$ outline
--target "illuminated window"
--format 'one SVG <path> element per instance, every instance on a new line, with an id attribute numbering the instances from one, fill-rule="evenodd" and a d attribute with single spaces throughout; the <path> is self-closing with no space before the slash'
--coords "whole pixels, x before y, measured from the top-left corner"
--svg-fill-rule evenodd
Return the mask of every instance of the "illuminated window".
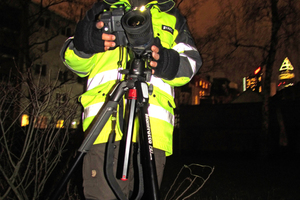
<path id="1" fill-rule="evenodd" d="M 202 86 L 202 80 L 199 81 L 199 86 Z"/>
<path id="2" fill-rule="evenodd" d="M 198 96 L 196 94 L 195 99 L 195 105 L 196 105 L 200 104 L 198 102 Z"/>
<path id="3" fill-rule="evenodd" d="M 203 90 L 198 92 L 200 93 L 199 94 L 200 98 L 205 95 L 205 91 Z"/>
<path id="4" fill-rule="evenodd" d="M 260 82 L 261 82 L 262 79 L 260 75 L 258 78 L 259 83 Z"/>
<path id="5" fill-rule="evenodd" d="M 23 127 L 29 125 L 29 115 L 25 114 L 23 114 L 21 120 L 21 126 Z"/>
<path id="6" fill-rule="evenodd" d="M 71 128 L 74 129 L 76 129 L 80 123 L 79 120 L 73 120 L 71 124 Z"/>
<path id="7" fill-rule="evenodd" d="M 56 128 L 63 128 L 64 120 L 58 120 L 56 126 Z"/>

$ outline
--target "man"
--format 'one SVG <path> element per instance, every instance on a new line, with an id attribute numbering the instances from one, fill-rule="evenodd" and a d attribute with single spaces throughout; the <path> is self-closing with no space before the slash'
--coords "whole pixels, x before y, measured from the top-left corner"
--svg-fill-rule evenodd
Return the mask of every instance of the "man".
<path id="1" fill-rule="evenodd" d="M 196 48 L 187 26 L 186 21 L 175 7 L 175 3 L 171 0 L 106 0 L 95 4 L 87 13 L 84 19 L 79 22 L 76 28 L 74 37 L 68 39 L 62 49 L 62 58 L 64 63 L 68 68 L 81 77 L 88 77 L 87 86 L 87 90 L 79 99 L 84 108 L 83 125 L 83 130 L 87 129 L 110 93 L 112 88 L 120 81 L 118 70 L 126 68 L 126 61 L 133 58 L 128 52 L 128 48 L 124 47 L 116 46 L 115 35 L 106 33 L 102 30 L 104 25 L 102 21 L 97 20 L 99 14 L 104 12 L 121 4 L 128 10 L 131 8 L 143 6 L 150 10 L 152 18 L 153 33 L 154 41 L 151 49 L 152 60 L 149 64 L 152 70 L 152 76 L 149 84 L 153 84 L 153 91 L 149 98 L 149 106 L 148 111 L 150 118 L 150 123 L 152 134 L 158 181 L 159 186 L 162 180 L 165 161 L 165 157 L 172 154 L 172 137 L 174 122 L 174 108 L 175 108 L 173 87 L 187 84 L 200 68 L 202 61 L 199 53 Z M 115 157 L 115 163 L 117 163 L 119 143 L 123 135 L 120 126 L 119 117 L 117 116 L 117 122 L 115 127 L 112 126 L 112 119 L 109 119 L 89 151 L 85 156 L 83 166 L 84 192 L 86 199 L 117 199 L 107 183 L 103 171 L 103 166 L 105 154 L 105 149 L 110 132 L 114 129 L 116 134 Z M 128 199 L 133 190 L 133 169 L 130 165 L 129 181 L 122 181 L 118 180 L 119 185 Z M 132 141 L 136 142 L 136 136 L 135 134 Z"/>

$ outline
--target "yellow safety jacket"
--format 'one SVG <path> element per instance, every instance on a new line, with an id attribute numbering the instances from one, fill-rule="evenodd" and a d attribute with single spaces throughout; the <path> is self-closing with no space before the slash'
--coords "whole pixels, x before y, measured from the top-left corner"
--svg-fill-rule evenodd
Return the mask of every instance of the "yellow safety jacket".
<path id="1" fill-rule="evenodd" d="M 148 111 L 150 119 L 150 125 L 152 133 L 153 145 L 154 147 L 165 151 L 167 156 L 172 154 L 172 137 L 174 125 L 174 109 L 176 106 L 174 100 L 174 86 L 181 86 L 188 83 L 202 65 L 202 61 L 199 53 L 196 48 L 187 26 L 185 20 L 174 6 L 174 1 L 153 1 L 146 5 L 151 9 L 154 37 L 159 37 L 163 47 L 175 49 L 180 54 L 180 64 L 178 72 L 176 76 L 173 80 L 166 80 L 152 76 L 149 84 L 153 84 L 153 91 L 149 98 L 149 106 Z M 118 80 L 118 70 L 126 67 L 126 57 L 129 54 L 119 52 L 121 48 L 125 49 L 127 48 L 121 47 L 101 53 L 86 56 L 83 52 L 78 52 L 74 46 L 71 37 L 66 42 L 61 51 L 61 56 L 65 65 L 80 77 L 84 77 L 88 76 L 87 87 L 87 91 L 80 96 L 79 100 L 84 107 L 83 122 L 83 129 L 86 130 L 106 100 L 112 89 L 116 84 Z M 112 128 L 112 120 L 110 118 L 93 144 L 106 143 Z M 119 122 L 119 118 L 117 115 L 117 124 L 115 128 L 116 134 L 116 141 L 120 140 L 123 134 L 120 129 Z M 130 6 L 128 0 L 123 0 L 119 1 L 113 0 L 105 0 L 104 3 L 112 4 L 123 2 L 126 6 Z"/>

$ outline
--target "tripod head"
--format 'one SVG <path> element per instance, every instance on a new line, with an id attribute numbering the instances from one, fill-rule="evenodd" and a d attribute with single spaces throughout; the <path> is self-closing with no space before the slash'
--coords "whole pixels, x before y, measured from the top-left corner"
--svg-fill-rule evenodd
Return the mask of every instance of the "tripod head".
<path id="1" fill-rule="evenodd" d="M 133 51 L 129 48 L 131 54 L 133 58 L 127 64 L 128 67 L 125 69 L 118 71 L 122 74 L 128 75 L 126 79 L 133 79 L 138 78 L 138 80 L 148 82 L 150 81 L 152 74 L 152 70 L 148 67 L 151 57 L 152 51 L 150 50 L 145 51 L 144 54 L 140 55 Z"/>

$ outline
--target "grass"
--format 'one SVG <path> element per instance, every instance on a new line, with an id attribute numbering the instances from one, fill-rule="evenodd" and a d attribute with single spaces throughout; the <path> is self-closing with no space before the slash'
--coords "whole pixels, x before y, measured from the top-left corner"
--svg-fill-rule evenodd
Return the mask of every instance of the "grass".
<path id="1" fill-rule="evenodd" d="M 161 193 L 162 199 L 169 200 L 182 199 L 198 189 L 203 184 L 203 180 L 199 179 L 195 181 L 190 189 L 183 196 L 179 197 L 191 182 L 194 179 L 185 177 L 196 177 L 189 175 L 188 171 L 181 171 L 180 178 L 177 179 L 177 183 L 172 187 L 173 182 L 183 166 L 193 163 L 214 167 L 214 170 L 210 177 L 198 192 L 186 199 L 205 200 L 293 200 L 300 200 L 300 171 L 299 154 L 283 153 L 279 153 L 263 160 L 255 157 L 243 154 L 218 152 L 220 153 L 208 153 L 203 152 L 196 155 L 175 155 L 167 158 L 167 163 L 165 169 L 165 173 L 161 188 Z M 206 167 L 198 167 L 193 170 L 193 173 L 206 179 L 211 171 L 211 169 Z M 181 187 L 174 197 L 170 198 L 179 187 L 179 183 L 183 183 Z"/>

